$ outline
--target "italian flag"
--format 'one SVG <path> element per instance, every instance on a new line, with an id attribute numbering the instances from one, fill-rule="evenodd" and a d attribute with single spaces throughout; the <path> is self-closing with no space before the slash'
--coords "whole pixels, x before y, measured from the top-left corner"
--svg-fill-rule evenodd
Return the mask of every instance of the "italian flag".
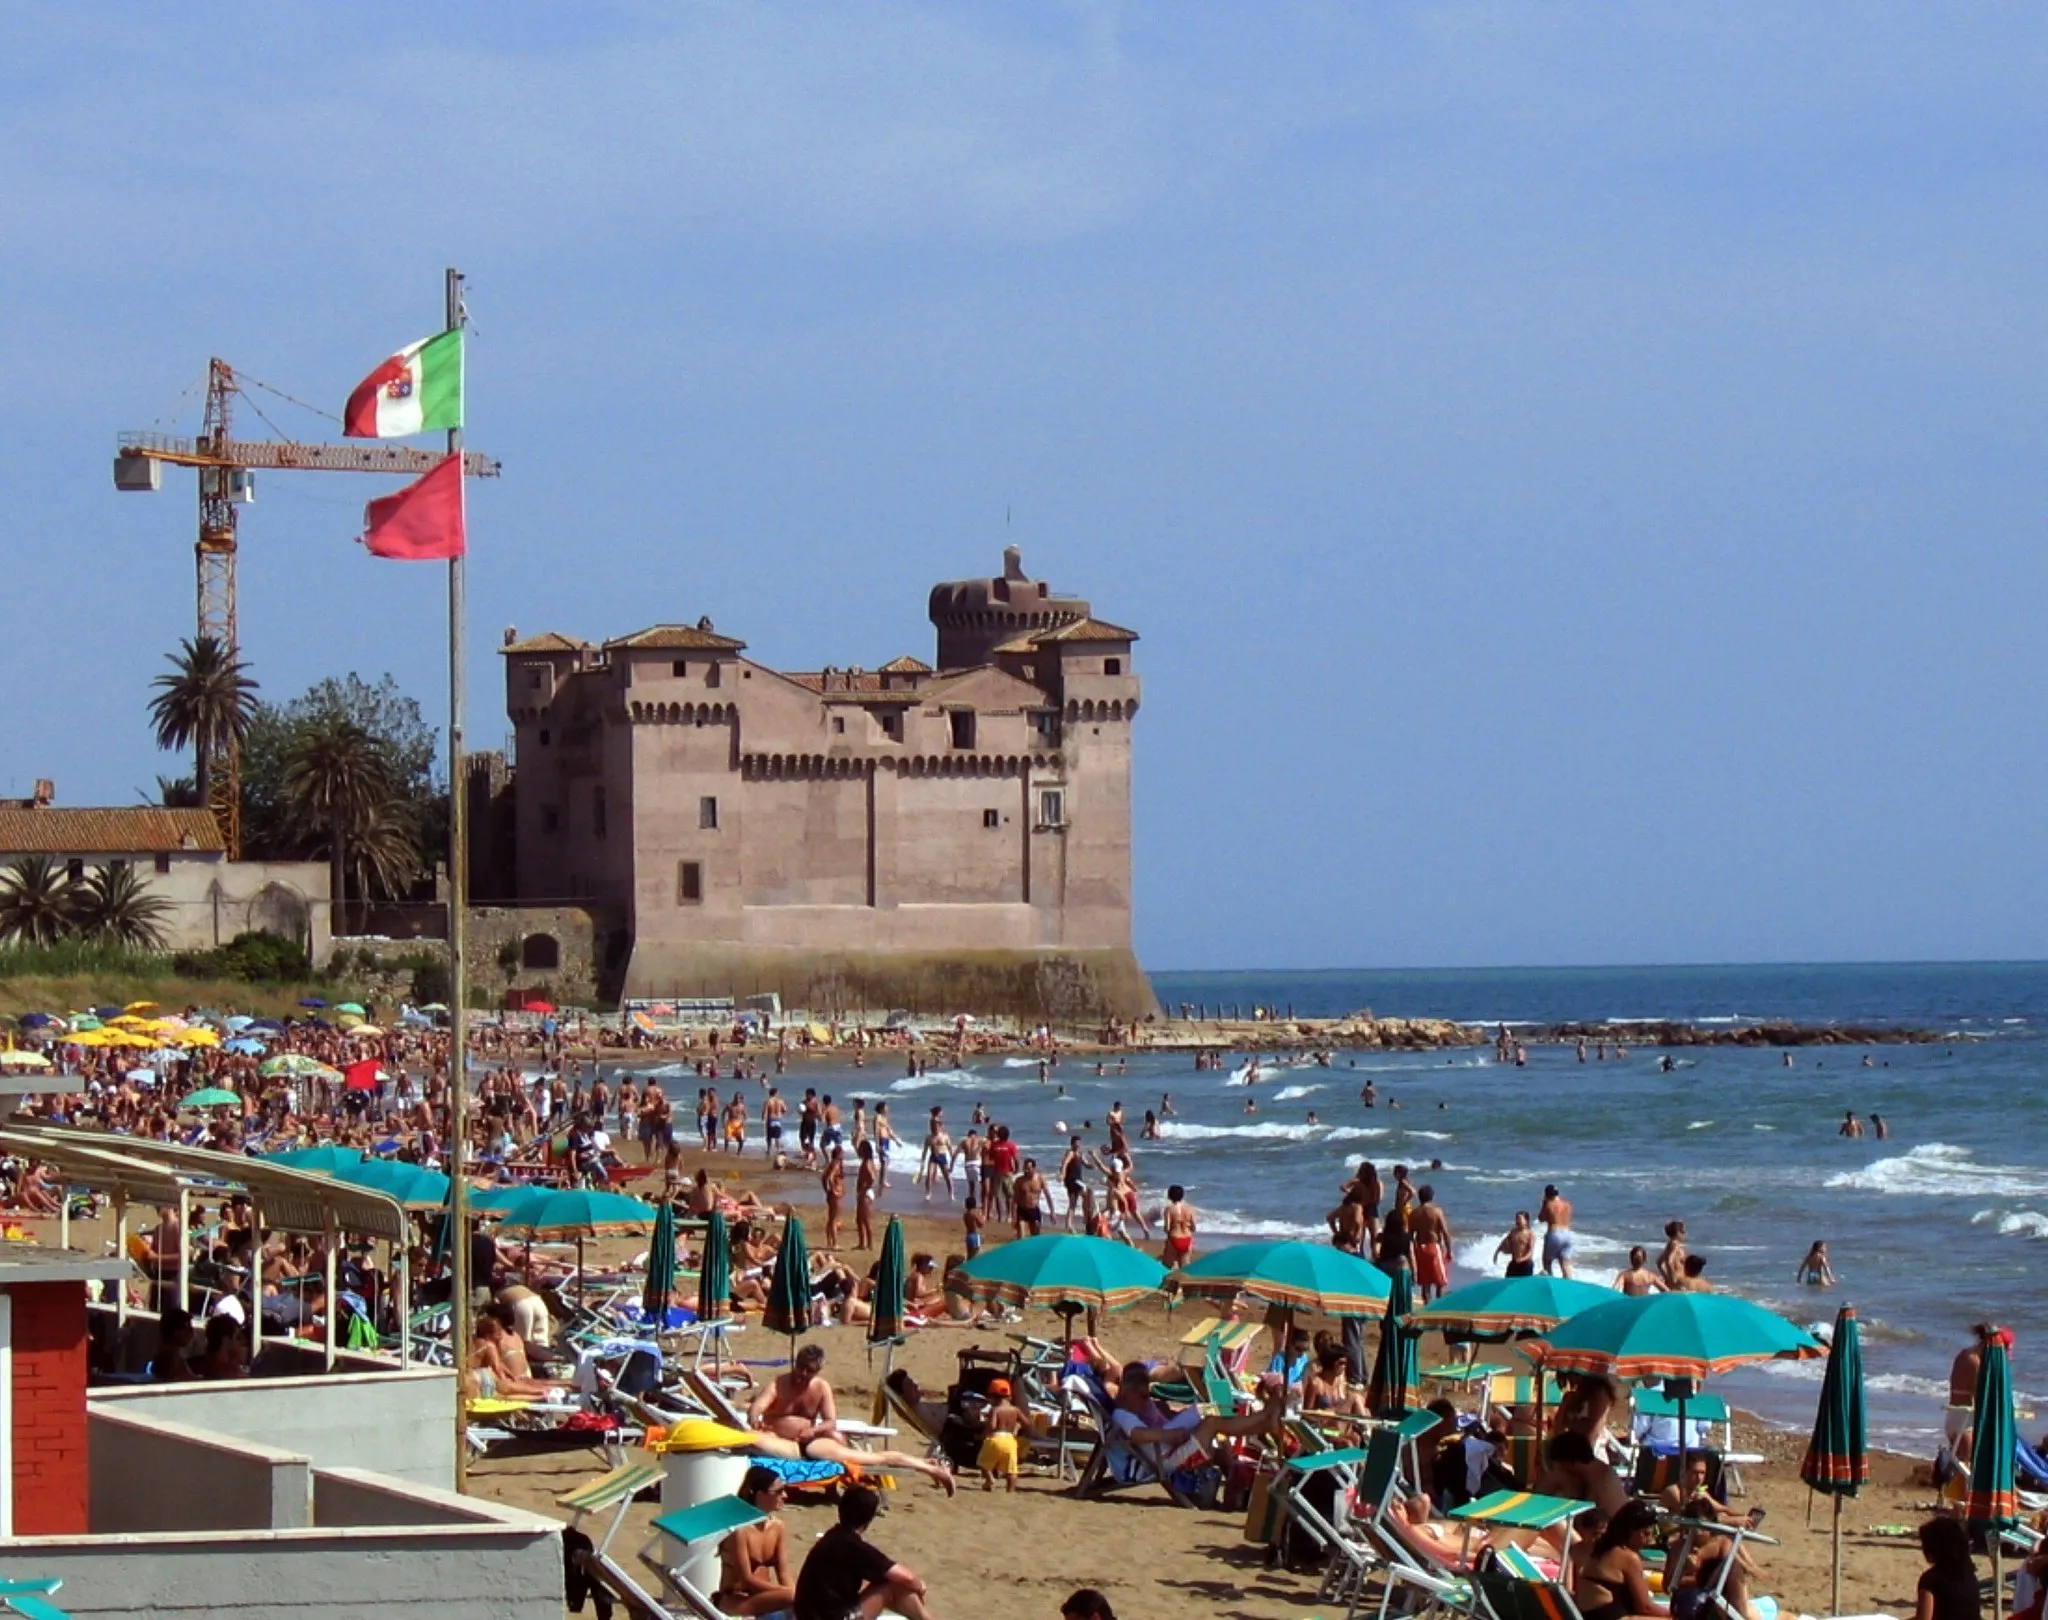
<path id="1" fill-rule="evenodd" d="M 435 430 L 456 429 L 463 425 L 463 333 L 459 327 L 411 344 L 376 367 L 350 395 L 344 414 L 345 436 L 379 438 L 401 437 Z"/>
<path id="2" fill-rule="evenodd" d="M 365 530 L 361 541 L 373 556 L 397 560 L 437 560 L 461 557 L 467 550 L 462 458 L 452 454 L 420 478 L 392 495 L 370 501 L 365 508 Z"/>

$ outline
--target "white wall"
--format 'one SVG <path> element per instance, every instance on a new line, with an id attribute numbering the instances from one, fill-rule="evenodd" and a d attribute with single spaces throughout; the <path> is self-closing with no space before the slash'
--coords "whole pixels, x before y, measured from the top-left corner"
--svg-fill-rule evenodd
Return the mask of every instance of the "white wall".
<path id="1" fill-rule="evenodd" d="M 304 1527 L 311 1522 L 313 1484 L 310 1463 L 303 1455 L 166 1420 L 165 1414 L 145 1409 L 130 1413 L 88 1406 L 90 1468 L 89 1523 L 94 1536 L 169 1531 L 238 1531 Z"/>
<path id="2" fill-rule="evenodd" d="M 454 1370 L 430 1368 L 342 1377 L 323 1376 L 100 1388 L 90 1392 L 89 1408 L 184 1425 L 301 1454 L 321 1469 L 361 1468 L 418 1485 L 451 1489 L 455 1470 Z"/>

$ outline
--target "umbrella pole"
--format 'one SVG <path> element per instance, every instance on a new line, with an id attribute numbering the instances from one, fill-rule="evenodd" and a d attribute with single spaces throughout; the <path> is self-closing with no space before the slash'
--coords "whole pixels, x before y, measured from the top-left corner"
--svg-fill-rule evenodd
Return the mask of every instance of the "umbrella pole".
<path id="1" fill-rule="evenodd" d="M 1838 1492 L 1834 1497 L 1832 1540 L 1831 1616 L 1837 1616 L 1841 1614 L 1842 1550 L 1841 1535 L 1842 1497 Z"/>

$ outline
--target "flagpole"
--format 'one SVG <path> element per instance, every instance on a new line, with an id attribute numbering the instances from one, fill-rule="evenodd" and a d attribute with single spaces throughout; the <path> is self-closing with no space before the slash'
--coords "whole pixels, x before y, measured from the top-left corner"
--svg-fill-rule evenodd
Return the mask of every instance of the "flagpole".
<path id="1" fill-rule="evenodd" d="M 465 547 L 448 561 L 450 854 L 448 936 L 450 975 L 449 1014 L 450 1177 L 449 1210 L 451 1263 L 451 1345 L 455 1362 L 455 1484 L 458 1492 L 466 1492 L 468 1483 L 466 1401 L 462 1388 L 470 1362 L 470 1251 L 465 1170 L 467 1119 L 467 812 L 464 761 L 465 657 Z M 445 318 L 448 331 L 460 330 L 464 323 L 461 272 L 451 267 L 445 272 Z M 447 431 L 447 454 L 460 462 L 463 434 L 459 425 Z M 467 355 L 463 357 L 463 392 L 466 404 Z"/>

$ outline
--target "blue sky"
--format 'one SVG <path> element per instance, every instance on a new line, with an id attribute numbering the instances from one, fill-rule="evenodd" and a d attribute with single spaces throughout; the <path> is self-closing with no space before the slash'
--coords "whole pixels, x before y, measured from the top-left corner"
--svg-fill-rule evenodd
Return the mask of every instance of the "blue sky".
<path id="1" fill-rule="evenodd" d="M 107 466 L 118 429 L 192 429 L 207 355 L 331 410 L 377 358 L 438 324 L 443 265 L 472 277 L 472 442 L 504 458 L 507 479 L 473 499 L 472 738 L 503 738 L 494 646 L 504 625 L 602 635 L 707 613 L 768 662 L 803 668 L 929 652 L 928 584 L 993 569 L 1007 534 L 1036 571 L 1140 630 L 1138 946 L 1155 967 L 2048 956 L 2044 638 L 2048 14 L 2020 7 L 1726 5 L 867 6 L 285 7 L 14 9 L 0 77 L 0 338 L 18 381 L 0 400 L 10 640 L 2 789 L 54 776 L 62 803 L 128 802 L 162 770 L 141 714 L 148 680 L 191 623 L 191 484 L 117 496 Z M 243 517 L 242 641 L 268 695 L 353 667 L 443 704 L 441 571 L 370 562 L 350 541 L 374 479 L 275 475 Z M 257 396 L 285 430 L 317 436 L 321 421 Z"/>

